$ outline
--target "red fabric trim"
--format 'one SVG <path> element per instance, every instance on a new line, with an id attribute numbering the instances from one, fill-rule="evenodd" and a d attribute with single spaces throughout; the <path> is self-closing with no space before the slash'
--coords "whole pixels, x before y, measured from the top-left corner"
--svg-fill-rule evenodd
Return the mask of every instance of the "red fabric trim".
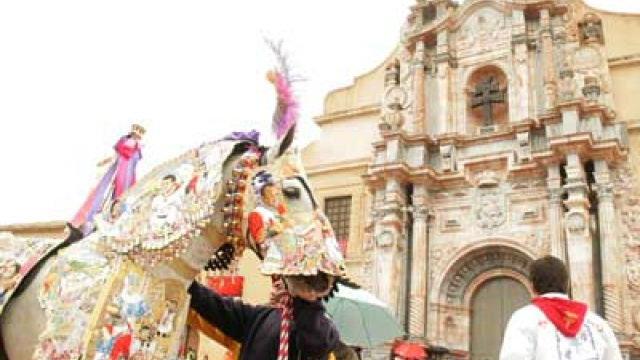
<path id="1" fill-rule="evenodd" d="M 532 300 L 533 304 L 540 309 L 562 334 L 568 337 L 575 337 L 581 328 L 585 318 L 587 309 L 587 304 L 571 300 L 561 298 L 539 297 Z"/>
<path id="2" fill-rule="evenodd" d="M 248 221 L 248 225 L 249 233 L 254 241 L 259 244 L 265 239 L 258 239 L 259 235 L 264 226 L 263 222 L 262 217 L 258 212 L 255 211 L 249 214 Z"/>

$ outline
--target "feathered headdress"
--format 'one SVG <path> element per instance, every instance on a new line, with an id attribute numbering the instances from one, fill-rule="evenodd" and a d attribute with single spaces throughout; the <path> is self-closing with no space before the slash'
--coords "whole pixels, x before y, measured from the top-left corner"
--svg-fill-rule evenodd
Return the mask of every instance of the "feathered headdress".
<path id="1" fill-rule="evenodd" d="M 275 112 L 273 116 L 272 130 L 278 141 L 297 123 L 298 115 L 299 104 L 293 92 L 292 84 L 300 79 L 291 74 L 290 69 L 286 55 L 282 52 L 282 42 L 275 43 L 269 40 L 265 40 L 276 56 L 277 62 L 276 68 L 267 73 L 267 79 L 274 84 L 277 95 L 277 103 Z"/>

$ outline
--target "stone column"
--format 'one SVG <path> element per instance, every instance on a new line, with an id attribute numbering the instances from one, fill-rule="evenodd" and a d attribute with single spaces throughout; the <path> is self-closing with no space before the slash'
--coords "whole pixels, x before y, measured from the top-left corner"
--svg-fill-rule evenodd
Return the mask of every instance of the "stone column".
<path id="1" fill-rule="evenodd" d="M 414 206 L 413 219 L 413 239 L 410 300 L 410 310 L 409 325 L 410 335 L 422 338 L 426 336 L 427 312 L 427 299 L 428 275 L 429 271 L 428 266 L 428 221 L 427 190 L 424 185 L 414 185 L 414 189 L 413 202 Z"/>
<path id="2" fill-rule="evenodd" d="M 549 9 L 540 9 L 540 23 L 541 27 L 540 31 L 541 37 L 542 57 L 543 63 L 543 78 L 545 93 L 545 102 L 544 107 L 546 111 L 550 111 L 556 106 L 556 89 L 555 72 L 553 58 L 553 49 L 552 34 Z"/>
<path id="3" fill-rule="evenodd" d="M 583 167 L 578 154 L 568 154 L 566 167 L 567 181 L 564 187 L 569 197 L 564 203 L 568 210 L 565 216 L 565 230 L 567 241 L 568 264 L 571 278 L 571 292 L 574 299 L 588 303 L 590 308 L 595 309 L 595 284 L 593 258 L 593 241 L 589 223 L 589 212 L 588 187 Z"/>
<path id="4" fill-rule="evenodd" d="M 622 333 L 624 329 L 623 326 L 622 303 L 623 269 L 622 265 L 624 260 L 620 253 L 622 253 L 618 234 L 616 230 L 615 211 L 613 197 L 613 187 L 610 170 L 608 164 L 603 160 L 595 160 L 595 170 L 596 188 L 598 200 L 598 212 L 600 231 L 601 254 L 602 264 L 602 274 L 604 302 L 604 313 L 605 317 L 616 333 Z"/>
<path id="5" fill-rule="evenodd" d="M 434 129 L 434 135 L 455 131 L 454 126 L 451 122 L 452 121 L 451 110 L 450 67 L 449 63 L 450 59 L 448 40 L 448 31 L 442 29 L 437 36 L 436 60 L 437 78 L 437 104 L 438 108 L 436 120 L 436 124 L 441 124 L 439 129 Z"/>
<path id="6" fill-rule="evenodd" d="M 424 67 L 425 55 L 425 46 L 423 41 L 418 41 L 416 44 L 416 48 L 413 60 L 413 67 L 415 83 L 414 84 L 415 107 L 414 124 L 414 132 L 418 134 L 422 134 L 426 132 L 425 115 L 425 105 L 426 101 L 425 94 L 425 71 Z"/>
<path id="7" fill-rule="evenodd" d="M 567 263 L 566 244 L 563 224 L 564 206 L 562 202 L 562 198 L 564 191 L 562 187 L 562 181 L 560 173 L 560 169 L 558 164 L 550 164 L 548 167 L 548 188 L 550 193 L 549 208 L 549 222 L 551 249 L 551 255 L 555 256 Z"/>
<path id="8" fill-rule="evenodd" d="M 402 255 L 403 249 L 406 249 L 404 236 L 405 218 L 402 210 L 406 205 L 406 194 L 403 184 L 394 177 L 387 181 L 383 205 L 381 211 L 383 215 L 375 234 L 374 281 L 374 292 L 377 297 L 387 304 L 397 318 L 401 319 L 403 305 L 401 301 L 401 297 L 405 263 Z"/>
<path id="9" fill-rule="evenodd" d="M 514 121 L 524 120 L 530 118 L 530 103 L 529 80 L 528 51 L 526 40 L 526 30 L 524 14 L 523 10 L 514 10 L 513 15 L 512 35 L 513 41 L 513 67 L 515 71 L 515 81 L 511 82 L 514 88 L 513 91 L 514 101 L 509 101 L 510 113 L 510 118 Z"/>

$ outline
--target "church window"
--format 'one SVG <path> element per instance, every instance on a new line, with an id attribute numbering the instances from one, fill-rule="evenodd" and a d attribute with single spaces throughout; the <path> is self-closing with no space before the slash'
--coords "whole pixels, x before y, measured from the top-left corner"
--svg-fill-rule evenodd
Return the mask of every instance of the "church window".
<path id="1" fill-rule="evenodd" d="M 351 196 L 342 196 L 338 197 L 325 198 L 325 212 L 332 226 L 338 241 L 347 242 L 349 235 L 351 208 Z"/>

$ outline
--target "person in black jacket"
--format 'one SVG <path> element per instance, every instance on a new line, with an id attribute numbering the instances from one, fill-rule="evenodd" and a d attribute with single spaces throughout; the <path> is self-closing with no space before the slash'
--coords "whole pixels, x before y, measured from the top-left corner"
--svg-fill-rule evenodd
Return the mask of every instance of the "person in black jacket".
<path id="1" fill-rule="evenodd" d="M 280 335 L 281 311 L 273 307 L 246 304 L 240 301 L 221 296 L 212 290 L 194 281 L 188 289 L 191 299 L 190 307 L 210 324 L 216 327 L 226 335 L 241 344 L 239 360 L 276 360 L 278 352 Z M 332 321 L 325 313 L 321 298 L 327 295 L 332 286 L 333 279 L 321 272 L 318 276 L 308 276 L 285 277 L 285 282 L 293 299 L 293 319 L 289 335 L 289 360 L 324 360 L 338 344 L 339 334 Z"/>

